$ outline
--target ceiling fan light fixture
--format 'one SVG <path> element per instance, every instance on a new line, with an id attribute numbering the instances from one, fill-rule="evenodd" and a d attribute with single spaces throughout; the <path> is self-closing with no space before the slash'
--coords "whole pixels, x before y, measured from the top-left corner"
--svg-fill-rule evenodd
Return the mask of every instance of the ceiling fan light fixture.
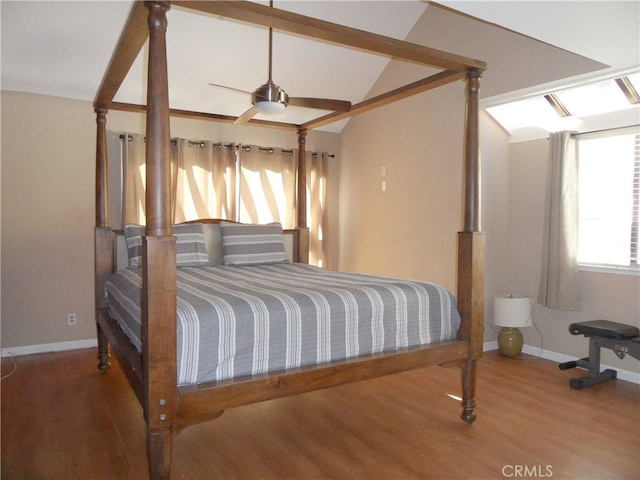
<path id="1" fill-rule="evenodd" d="M 270 79 L 268 82 L 262 85 L 252 93 L 252 103 L 258 111 L 260 113 L 271 115 L 282 113 L 288 104 L 288 94 Z"/>
<path id="2" fill-rule="evenodd" d="M 258 112 L 262 114 L 271 115 L 276 115 L 281 113 L 285 110 L 286 104 L 276 101 L 258 101 L 254 105 Z"/>

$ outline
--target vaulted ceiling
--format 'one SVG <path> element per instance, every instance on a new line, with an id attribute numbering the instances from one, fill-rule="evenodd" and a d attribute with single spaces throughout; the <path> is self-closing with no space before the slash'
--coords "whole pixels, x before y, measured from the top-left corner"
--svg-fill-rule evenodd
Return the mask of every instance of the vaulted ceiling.
<path id="1" fill-rule="evenodd" d="M 636 66 L 640 63 L 639 2 L 558 2 L 442 1 L 437 4 L 413 0 L 333 1 L 276 1 L 274 7 L 404 40 L 420 20 L 437 9 L 447 8 L 456 14 L 469 16 L 577 54 L 614 69 Z M 93 100 L 131 7 L 132 1 L 104 1 L 43 2 L 3 0 L 0 4 L 2 89 Z M 175 108 L 238 116 L 250 105 L 250 92 L 266 81 L 268 73 L 268 29 L 234 21 L 190 12 L 174 6 L 168 14 L 169 27 L 167 33 L 171 106 Z M 356 103 L 365 99 L 391 59 L 275 31 L 273 43 L 273 79 L 292 96 L 344 99 Z M 114 100 L 121 102 L 144 104 L 145 66 L 144 48 Z M 320 111 L 290 106 L 282 116 L 282 121 L 300 123 L 318 116 Z M 209 82 L 228 86 L 242 91 L 210 86 Z M 338 124 L 332 128 L 337 132 L 342 126 Z"/>

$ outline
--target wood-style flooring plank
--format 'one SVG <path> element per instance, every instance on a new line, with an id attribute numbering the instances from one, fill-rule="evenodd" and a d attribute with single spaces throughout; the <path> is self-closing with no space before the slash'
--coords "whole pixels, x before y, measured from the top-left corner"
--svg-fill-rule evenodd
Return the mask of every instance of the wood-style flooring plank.
<path id="1" fill-rule="evenodd" d="M 434 367 L 228 410 L 218 420 L 189 427 L 174 438 L 172 478 L 177 479 L 446 479 L 488 479 L 517 478 L 516 474 L 557 479 L 640 479 L 640 386 L 619 380 L 596 385 L 581 391 L 569 389 L 569 379 L 585 373 L 579 370 L 560 371 L 555 363 L 530 357 L 509 359 L 490 351 L 479 364 L 477 421 L 469 427 L 459 419 L 460 370 Z M 17 372 L 2 381 L 2 479 L 147 479 L 143 413 L 116 360 L 108 373 L 99 373 L 94 349 L 16 358 Z M 11 370 L 10 360 L 2 359 L 2 374 Z"/>
<path id="2" fill-rule="evenodd" d="M 89 478 L 91 474 L 90 462 L 84 448 L 81 433 L 82 425 L 77 416 L 73 406 L 75 399 L 69 387 L 68 365 L 63 354 L 50 354 L 39 356 L 23 357 L 16 359 L 17 371 L 2 382 L 2 478 L 28 479 L 65 478 Z M 49 364 L 55 364 L 59 371 L 53 376 Z"/>

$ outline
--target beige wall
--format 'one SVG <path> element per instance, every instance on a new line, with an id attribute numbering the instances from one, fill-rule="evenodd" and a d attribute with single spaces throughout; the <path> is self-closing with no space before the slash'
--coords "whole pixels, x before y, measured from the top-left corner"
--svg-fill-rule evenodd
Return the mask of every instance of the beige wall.
<path id="1" fill-rule="evenodd" d="M 353 119 L 344 131 L 340 199 L 340 269 L 406 277 L 437 282 L 456 293 L 457 232 L 461 230 L 462 192 L 461 178 L 463 155 L 464 83 L 457 82 L 452 85 L 412 98 Z M 506 249 L 506 211 L 508 147 L 506 134 L 483 114 L 481 122 L 482 193 L 482 228 L 487 234 L 486 297 L 491 298 L 498 293 L 498 282 L 504 271 L 505 259 L 501 253 Z M 381 191 L 381 167 L 387 165 L 387 192 Z M 496 335 L 486 328 L 485 341 L 495 340 Z M 491 306 L 488 301 L 485 315 L 490 316 Z"/>
<path id="2" fill-rule="evenodd" d="M 95 159 L 95 118 L 89 103 L 52 97 L 2 92 L 2 136 L 1 143 L 2 165 L 2 348 L 24 346 L 85 339 L 95 337 L 93 305 L 93 232 L 91 227 L 94 221 L 93 178 Z M 67 315 L 70 311 L 77 314 L 77 326 L 67 326 Z"/>
<path id="3" fill-rule="evenodd" d="M 95 338 L 94 314 L 93 249 L 95 145 L 96 131 L 95 115 L 90 102 L 14 92 L 2 92 L 2 126 L 1 151 L 2 164 L 1 207 L 2 302 L 1 309 L 2 349 L 8 349 L 91 339 Z M 297 137 L 295 133 L 269 129 L 172 118 L 171 133 L 175 136 L 297 148 Z M 108 114 L 108 129 L 116 131 L 142 132 L 144 127 L 143 115 L 113 111 Z M 307 149 L 338 153 L 340 146 L 339 135 L 330 133 L 310 132 L 307 138 Z M 338 158 L 331 162 L 328 208 L 338 203 Z M 337 214 L 329 211 L 330 227 L 327 237 L 330 248 L 335 251 Z M 77 313 L 77 325 L 72 327 L 67 325 L 67 313 Z M 332 253 L 334 266 L 337 262 L 337 255 Z"/>

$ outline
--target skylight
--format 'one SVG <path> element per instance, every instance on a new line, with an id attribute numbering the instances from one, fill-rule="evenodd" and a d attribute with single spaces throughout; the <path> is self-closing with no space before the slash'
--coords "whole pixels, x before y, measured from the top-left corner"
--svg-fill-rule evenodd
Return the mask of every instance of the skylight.
<path id="1" fill-rule="evenodd" d="M 551 125 L 557 122 L 559 118 L 558 114 L 544 96 L 532 98 L 508 103 L 486 109 L 507 131 L 511 132 L 520 128 L 535 126 L 543 127 L 547 125 Z"/>
<path id="2" fill-rule="evenodd" d="M 488 107 L 487 112 L 506 130 L 513 135 L 523 130 L 546 132 L 573 129 L 584 123 L 585 118 L 593 116 L 636 109 L 640 112 L 640 71 L 634 73 L 566 88 L 561 88 L 525 98 Z M 637 114 L 635 124 L 639 118 Z"/>
<path id="3" fill-rule="evenodd" d="M 631 105 L 624 93 L 614 79 L 610 79 L 588 85 L 555 92 L 555 95 L 564 106 L 570 115 L 580 116 L 597 114 L 620 110 L 627 108 Z"/>

